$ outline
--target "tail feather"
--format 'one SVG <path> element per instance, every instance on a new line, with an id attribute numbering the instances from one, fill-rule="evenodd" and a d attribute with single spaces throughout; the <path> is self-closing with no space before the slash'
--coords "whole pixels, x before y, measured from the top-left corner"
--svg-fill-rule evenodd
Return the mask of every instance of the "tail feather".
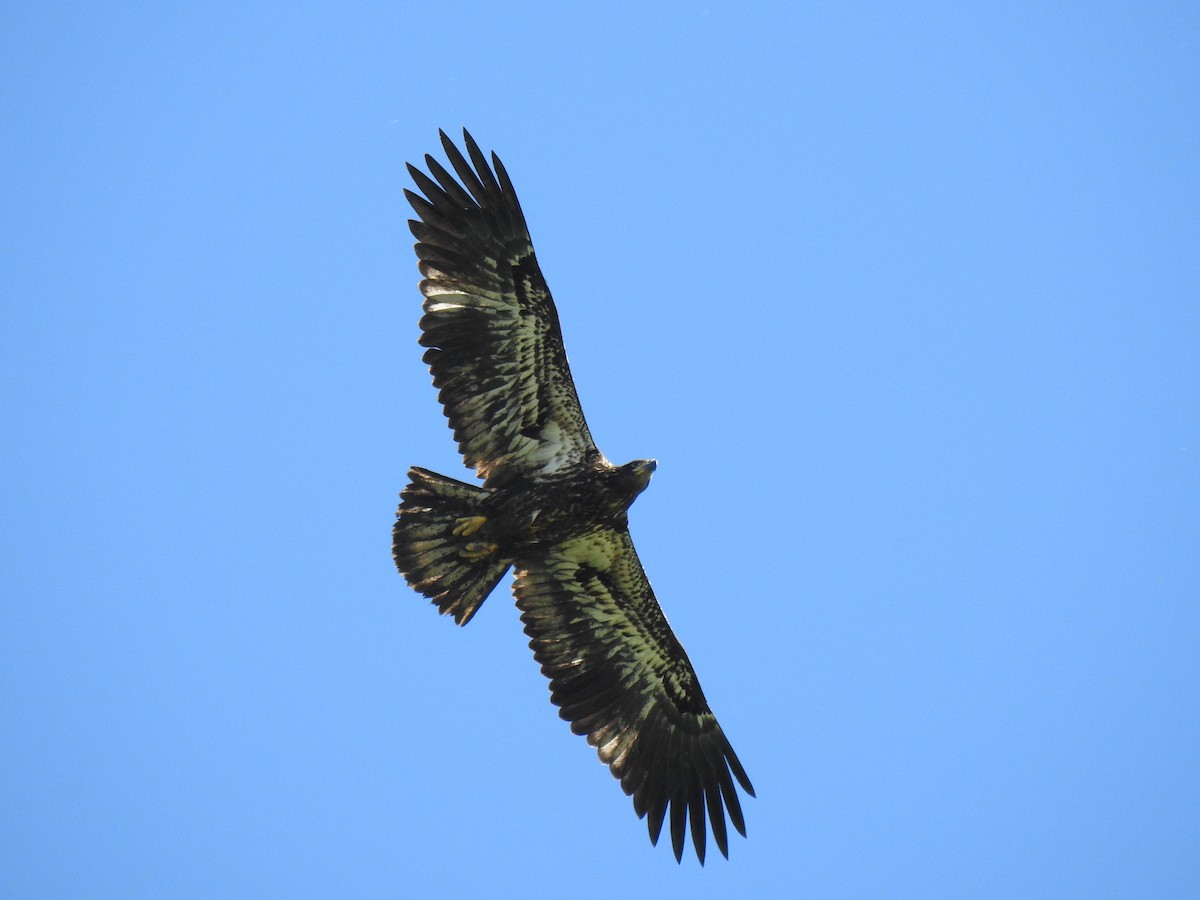
<path id="1" fill-rule="evenodd" d="M 483 514 L 483 503 L 491 491 L 416 467 L 409 470 L 410 483 L 402 493 L 393 534 L 393 554 L 397 567 L 411 586 L 434 602 L 442 613 L 452 613 L 457 624 L 465 626 L 511 565 L 512 560 L 500 558 L 494 554 L 478 559 L 467 558 L 463 553 L 471 539 L 453 534 L 460 518 Z"/>

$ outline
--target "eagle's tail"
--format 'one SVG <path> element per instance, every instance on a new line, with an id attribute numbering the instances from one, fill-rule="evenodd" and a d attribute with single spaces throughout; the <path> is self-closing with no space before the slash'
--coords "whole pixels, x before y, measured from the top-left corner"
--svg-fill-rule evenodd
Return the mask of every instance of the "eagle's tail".
<path id="1" fill-rule="evenodd" d="M 393 554 L 397 567 L 411 586 L 433 601 L 442 613 L 452 613 L 459 626 L 467 623 L 509 568 L 513 560 L 500 558 L 492 547 L 474 538 L 472 525 L 483 512 L 483 502 L 490 492 L 484 488 L 458 481 L 418 467 L 409 470 L 410 484 L 403 490 L 393 533 Z"/>

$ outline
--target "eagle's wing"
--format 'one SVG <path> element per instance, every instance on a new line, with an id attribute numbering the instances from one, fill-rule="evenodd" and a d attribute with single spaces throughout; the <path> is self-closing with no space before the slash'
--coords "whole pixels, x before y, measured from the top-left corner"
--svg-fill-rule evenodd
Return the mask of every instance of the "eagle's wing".
<path id="1" fill-rule="evenodd" d="M 681 858 L 686 823 L 701 863 L 705 856 L 706 810 L 718 848 L 728 857 L 725 808 L 735 828 L 745 836 L 744 820 L 731 773 L 750 796 L 755 795 L 750 782 L 705 699 L 694 670 L 659 607 L 628 533 L 600 526 L 516 563 L 515 594 L 532 650 L 550 684 L 552 699 L 575 733 L 585 735 L 632 799 L 639 818 L 647 815 L 651 840 L 656 844 L 669 806 L 672 843 L 676 859 Z"/>
<path id="2" fill-rule="evenodd" d="M 596 449 L 584 418 L 565 355 L 557 312 L 537 261 L 525 220 L 507 173 L 494 152 L 491 166 L 471 136 L 463 130 L 470 163 L 443 132 L 440 137 L 458 181 L 429 154 L 425 159 L 432 178 L 410 164 L 407 168 L 424 197 L 404 191 L 420 220 L 410 220 L 423 280 L 419 286 L 425 296 L 420 343 L 428 349 L 424 355 L 464 460 L 492 487 L 528 473 L 548 474 L 582 464 Z"/>

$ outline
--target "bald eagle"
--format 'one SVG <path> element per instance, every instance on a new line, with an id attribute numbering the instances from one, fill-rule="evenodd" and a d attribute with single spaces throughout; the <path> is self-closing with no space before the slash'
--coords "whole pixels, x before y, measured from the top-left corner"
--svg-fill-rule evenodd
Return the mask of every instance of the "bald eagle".
<path id="1" fill-rule="evenodd" d="M 443 132 L 440 139 L 457 179 L 430 155 L 424 157 L 429 173 L 407 166 L 421 194 L 404 191 L 419 219 L 411 221 L 424 298 L 420 344 L 463 459 L 484 481 L 480 487 L 414 467 L 403 492 L 393 532 L 394 561 L 410 585 L 464 626 L 511 566 L 515 574 L 514 591 L 525 632 L 562 717 L 595 748 L 647 824 L 655 845 L 668 814 L 674 855 L 680 861 L 688 825 L 698 860 L 704 864 L 707 823 L 722 854 L 729 857 L 725 813 L 744 837 L 745 824 L 734 780 L 752 797 L 751 783 L 705 699 L 694 669 L 660 609 L 629 535 L 627 509 L 649 482 L 656 463 L 645 459 L 615 466 L 598 450 L 585 421 L 563 346 L 558 314 L 537 261 L 524 217 L 508 175 L 494 152 L 490 162 L 464 129 L 467 158 Z"/>

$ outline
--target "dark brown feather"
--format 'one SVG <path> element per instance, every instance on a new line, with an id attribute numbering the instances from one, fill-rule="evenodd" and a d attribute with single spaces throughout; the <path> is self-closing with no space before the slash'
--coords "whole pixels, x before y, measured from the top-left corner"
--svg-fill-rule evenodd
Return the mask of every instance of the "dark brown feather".
<path id="1" fill-rule="evenodd" d="M 426 297 L 421 338 L 439 395 L 464 458 L 491 487 L 522 477 L 580 464 L 597 452 L 582 412 L 566 358 L 557 312 L 539 267 L 521 208 L 506 174 L 496 159 L 497 177 L 473 140 L 464 133 L 474 170 L 445 134 L 441 137 L 452 167 L 465 187 L 431 157 L 425 160 L 433 177 L 410 165 L 409 171 L 423 196 L 405 192 L 420 220 L 410 223 L 423 276 L 420 288 Z"/>
<path id="2" fill-rule="evenodd" d="M 662 614 L 627 533 L 598 526 L 570 540 L 517 558 L 515 594 L 532 650 L 551 682 L 551 698 L 577 733 L 585 734 L 633 800 L 638 816 L 647 815 L 651 839 L 655 842 L 669 811 L 672 848 L 678 859 L 689 827 L 698 858 L 703 862 L 707 815 L 719 850 L 729 855 L 723 804 L 739 832 L 746 833 L 730 772 L 750 796 L 754 790 L 705 699 L 692 666 Z M 630 746 L 621 744 L 626 733 L 635 736 Z"/>

